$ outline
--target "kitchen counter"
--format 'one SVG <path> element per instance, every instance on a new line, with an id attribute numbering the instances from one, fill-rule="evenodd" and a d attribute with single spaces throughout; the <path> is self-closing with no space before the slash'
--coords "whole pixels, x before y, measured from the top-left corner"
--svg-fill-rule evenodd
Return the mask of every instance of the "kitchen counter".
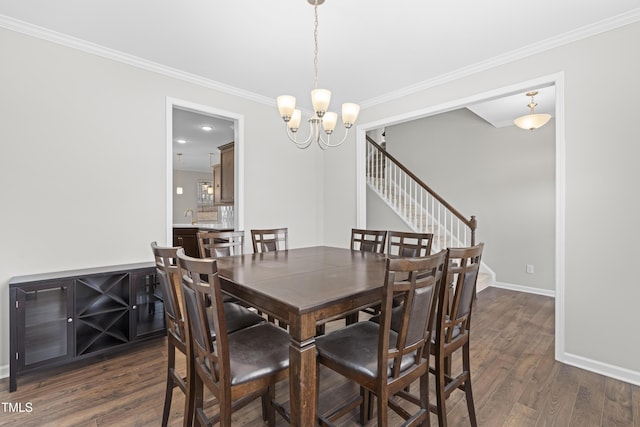
<path id="1" fill-rule="evenodd" d="M 193 224 L 189 223 L 184 223 L 182 224 L 173 224 L 173 228 L 192 228 L 205 230 L 216 231 L 233 231 L 235 226 L 231 223 L 197 223 Z"/>

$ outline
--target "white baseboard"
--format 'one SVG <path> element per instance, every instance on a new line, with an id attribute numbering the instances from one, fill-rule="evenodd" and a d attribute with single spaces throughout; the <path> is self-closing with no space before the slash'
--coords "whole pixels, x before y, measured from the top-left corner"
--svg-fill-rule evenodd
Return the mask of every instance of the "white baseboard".
<path id="1" fill-rule="evenodd" d="M 565 352 L 563 356 L 563 360 L 559 360 L 560 362 L 583 369 L 638 386 L 640 386 L 640 372 L 634 371 L 587 358 L 573 354 Z"/>
<path id="2" fill-rule="evenodd" d="M 4 366 L 0 366 L 0 379 L 9 377 L 10 373 L 10 370 L 9 365 L 2 365 Z"/>
<path id="3" fill-rule="evenodd" d="M 544 296 L 555 297 L 555 290 L 549 290 L 518 285 L 501 282 L 494 282 L 491 286 L 493 287 L 522 292 L 540 295 Z"/>

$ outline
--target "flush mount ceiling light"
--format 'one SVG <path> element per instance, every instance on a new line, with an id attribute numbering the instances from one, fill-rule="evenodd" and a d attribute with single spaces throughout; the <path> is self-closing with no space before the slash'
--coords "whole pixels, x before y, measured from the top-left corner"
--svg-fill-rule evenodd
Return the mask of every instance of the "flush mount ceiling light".
<path id="1" fill-rule="evenodd" d="M 534 109 L 537 105 L 534 100 L 534 96 L 539 93 L 536 91 L 532 91 L 525 94 L 532 99 L 528 105 L 530 109 L 530 113 L 526 115 L 519 117 L 514 120 L 514 124 L 520 128 L 526 130 L 534 130 L 539 128 L 543 126 L 550 120 L 551 116 L 550 114 L 535 114 Z"/>
<path id="2" fill-rule="evenodd" d="M 175 141 L 178 143 L 181 144 L 186 144 L 187 141 L 184 139 L 179 139 Z"/>
<path id="3" fill-rule="evenodd" d="M 203 131 L 208 131 L 206 132 L 213 130 L 214 128 L 212 126 L 208 125 L 202 125 L 201 128 Z"/>
<path id="4" fill-rule="evenodd" d="M 337 113 L 327 111 L 330 102 L 331 92 L 326 89 L 317 89 L 318 73 L 318 14 L 317 7 L 325 2 L 323 0 L 307 0 L 314 8 L 314 78 L 311 96 L 314 113 L 312 117 L 308 119 L 309 127 L 309 136 L 303 141 L 297 141 L 297 133 L 301 120 L 301 110 L 295 109 L 296 97 L 288 95 L 282 95 L 277 98 L 277 104 L 280 115 L 285 122 L 289 139 L 299 148 L 307 148 L 314 139 L 322 149 L 339 146 L 345 141 L 349 130 L 355 122 L 359 113 L 359 105 L 352 103 L 343 103 L 342 108 L 342 119 L 345 130 L 343 139 L 337 143 L 331 143 L 330 138 L 335 128 L 337 121 Z M 320 129 L 321 125 L 326 135 L 326 142 L 323 138 Z"/>

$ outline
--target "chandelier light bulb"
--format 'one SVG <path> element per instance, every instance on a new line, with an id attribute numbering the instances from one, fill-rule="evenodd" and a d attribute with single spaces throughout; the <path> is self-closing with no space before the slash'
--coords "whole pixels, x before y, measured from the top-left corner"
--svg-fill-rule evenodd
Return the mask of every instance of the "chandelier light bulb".
<path id="1" fill-rule="evenodd" d="M 315 89 L 311 91 L 311 96 L 313 108 L 316 115 L 320 118 L 322 118 L 327 110 L 330 103 L 331 93 L 329 90 L 323 89 Z"/>
<path id="2" fill-rule="evenodd" d="M 295 96 L 286 95 L 282 95 L 277 97 L 277 104 L 280 115 L 286 123 L 288 122 L 292 116 L 295 108 L 296 100 Z"/>
<path id="3" fill-rule="evenodd" d="M 342 117 L 343 123 L 346 128 L 350 128 L 356 121 L 359 114 L 360 106 L 356 104 L 352 103 L 344 103 L 342 106 Z"/>
<path id="4" fill-rule="evenodd" d="M 297 109 L 295 109 L 292 114 L 290 119 L 288 123 L 288 127 L 291 131 L 295 133 L 299 128 L 301 120 L 302 115 L 301 114 L 301 110 Z"/>
<path id="5" fill-rule="evenodd" d="M 324 128 L 325 133 L 330 134 L 334 131 L 337 121 L 337 113 L 333 112 L 327 112 L 324 116 L 322 120 L 323 130 Z"/>

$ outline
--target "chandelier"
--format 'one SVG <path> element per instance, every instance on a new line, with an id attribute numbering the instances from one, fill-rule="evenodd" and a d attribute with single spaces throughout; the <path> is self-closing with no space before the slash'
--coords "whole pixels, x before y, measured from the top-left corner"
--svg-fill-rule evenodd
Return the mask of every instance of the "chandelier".
<path id="1" fill-rule="evenodd" d="M 526 115 L 519 117 L 514 120 L 514 124 L 520 128 L 526 130 L 534 130 L 539 128 L 545 125 L 550 119 L 552 115 L 546 114 L 535 114 L 534 109 L 537 105 L 534 100 L 534 97 L 539 93 L 536 91 L 532 91 L 525 94 L 532 99 L 528 105 L 530 109 L 530 113 Z"/>
<path id="2" fill-rule="evenodd" d="M 287 94 L 277 97 L 277 104 L 279 112 L 286 125 L 287 136 L 297 147 L 302 149 L 307 148 L 314 139 L 322 149 L 339 146 L 346 140 L 349 130 L 356 121 L 360 107 L 353 103 L 343 103 L 342 108 L 342 120 L 345 128 L 344 137 L 337 143 L 330 140 L 337 123 L 337 113 L 327 111 L 330 101 L 331 91 L 317 88 L 318 74 L 318 5 L 324 4 L 324 0 L 307 0 L 314 8 L 314 68 L 315 72 L 311 97 L 314 113 L 308 120 L 309 126 L 309 135 L 304 141 L 297 141 L 297 135 L 302 117 L 301 110 L 295 108 L 296 98 Z M 326 141 L 322 136 L 321 126 L 326 136 Z"/>

